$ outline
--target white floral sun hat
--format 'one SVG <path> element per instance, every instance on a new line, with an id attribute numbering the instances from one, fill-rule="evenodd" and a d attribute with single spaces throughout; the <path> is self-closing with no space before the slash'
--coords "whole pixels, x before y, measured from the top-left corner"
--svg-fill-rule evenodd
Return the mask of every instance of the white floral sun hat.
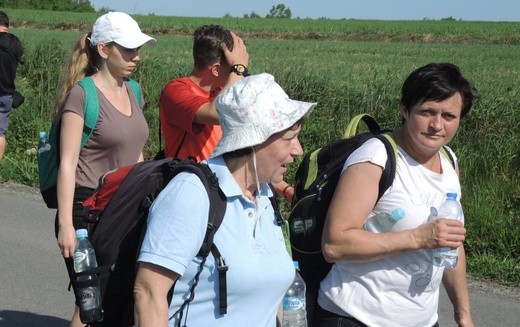
<path id="1" fill-rule="evenodd" d="M 248 76 L 237 82 L 220 94 L 215 101 L 216 108 L 223 133 L 222 137 L 210 157 L 215 157 L 226 153 L 260 144 L 264 142 L 272 135 L 287 129 L 311 112 L 317 103 L 302 102 L 290 99 L 284 91 L 275 81 L 273 76 L 266 73 Z"/>

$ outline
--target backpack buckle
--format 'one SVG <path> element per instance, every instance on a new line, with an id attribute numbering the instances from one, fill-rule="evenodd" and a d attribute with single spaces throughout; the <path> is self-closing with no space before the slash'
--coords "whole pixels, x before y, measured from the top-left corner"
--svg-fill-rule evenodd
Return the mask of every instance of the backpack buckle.
<path id="1" fill-rule="evenodd" d="M 225 259 L 221 256 L 216 259 L 217 263 L 217 268 L 219 272 L 224 272 L 228 271 L 228 267 L 229 268 L 226 264 Z"/>

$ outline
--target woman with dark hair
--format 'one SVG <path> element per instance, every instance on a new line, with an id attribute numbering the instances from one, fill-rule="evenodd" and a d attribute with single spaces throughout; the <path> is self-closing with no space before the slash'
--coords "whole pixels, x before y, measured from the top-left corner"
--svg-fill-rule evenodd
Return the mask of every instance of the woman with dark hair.
<path id="1" fill-rule="evenodd" d="M 401 111 L 404 122 L 392 135 L 397 145 L 397 165 L 395 178 L 391 187 L 377 200 L 379 183 L 388 155 L 382 142 L 374 138 L 366 142 L 347 159 L 328 212 L 323 233 L 322 246 L 326 260 L 334 263 L 330 272 L 322 282 L 318 299 L 319 305 L 315 321 L 317 326 L 437 326 L 438 315 L 439 287 L 442 281 L 454 307 L 454 316 L 458 326 L 473 326 L 466 277 L 466 264 L 463 243 L 466 233 L 463 222 L 441 218 L 431 222 L 429 218 L 433 209 L 439 207 L 448 192 L 461 193 L 456 156 L 449 150 L 456 166 L 439 151 L 455 137 L 461 120 L 471 109 L 474 97 L 471 85 L 461 74 L 458 68 L 451 64 L 428 64 L 411 73 L 402 86 Z M 390 212 L 396 208 L 403 208 L 406 216 L 397 222 L 390 231 L 383 233 L 373 233 L 363 229 L 363 224 L 371 212 Z M 443 247 L 459 248 L 459 261 L 454 269 L 446 269 L 433 264 L 430 250 Z"/>

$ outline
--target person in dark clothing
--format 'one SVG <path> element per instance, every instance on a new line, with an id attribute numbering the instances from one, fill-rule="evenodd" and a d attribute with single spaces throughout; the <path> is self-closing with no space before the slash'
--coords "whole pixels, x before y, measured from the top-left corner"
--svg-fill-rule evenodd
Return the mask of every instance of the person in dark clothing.
<path id="1" fill-rule="evenodd" d="M 13 98 L 13 94 L 15 90 L 15 80 L 17 67 L 21 60 L 23 49 L 21 42 L 17 37 L 9 32 L 9 19 L 6 13 L 0 10 L 0 161 L 1 161 L 7 144 L 5 136 L 6 135 L 10 114 L 12 110 Z"/>

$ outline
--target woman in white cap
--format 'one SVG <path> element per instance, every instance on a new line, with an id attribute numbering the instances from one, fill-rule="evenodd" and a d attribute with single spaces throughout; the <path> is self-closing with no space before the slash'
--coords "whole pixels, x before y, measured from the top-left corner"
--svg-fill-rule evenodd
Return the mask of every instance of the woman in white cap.
<path id="1" fill-rule="evenodd" d="M 286 249 L 284 239 L 269 198 L 272 194 L 268 184 L 279 182 L 296 156 L 302 155 L 303 151 L 298 138 L 302 120 L 316 104 L 291 100 L 270 74 L 261 74 L 247 77 L 237 82 L 218 96 L 215 103 L 223 133 L 222 137 L 208 161 L 209 166 L 218 178 L 220 187 L 227 199 L 226 212 L 222 223 L 214 237 L 214 242 L 228 266 L 227 277 L 227 314 L 221 314 L 219 307 L 219 287 L 217 267 L 214 259 L 210 253 L 201 272 L 193 300 L 187 309 L 179 309 L 189 295 L 201 259 L 197 256 L 205 234 L 208 219 L 209 201 L 207 193 L 198 177 L 189 173 L 182 173 L 173 179 L 159 195 L 151 207 L 146 234 L 141 249 L 134 293 L 136 300 L 135 313 L 137 326 L 166 326 L 170 317 L 169 326 L 176 326 L 179 322 L 191 326 L 275 326 L 278 306 L 294 277 L 294 267 L 291 258 Z M 167 302 L 167 293 L 175 283 L 171 305 Z"/>
<path id="2" fill-rule="evenodd" d="M 73 51 L 56 98 L 55 119 L 61 119 L 60 158 L 57 187 L 58 208 L 56 222 L 56 237 L 70 276 L 74 272 L 72 259 L 76 240 L 75 230 L 84 227 L 81 202 L 93 193 L 100 177 L 106 172 L 122 166 L 143 160 L 142 150 L 148 136 L 148 127 L 141 109 L 144 102 L 141 95 L 130 87 L 128 78 L 133 72 L 140 59 L 138 50 L 145 43 L 152 44 L 156 42 L 152 37 L 142 33 L 136 21 L 126 14 L 119 12 L 110 12 L 97 19 L 90 33 L 81 36 Z M 99 116 L 94 131 L 83 148 L 81 148 L 82 134 L 85 128 L 85 98 L 96 92 L 99 105 Z M 85 326 L 80 322 L 77 305 L 70 326 Z M 77 84 L 83 78 L 93 87 L 85 89 Z"/>

